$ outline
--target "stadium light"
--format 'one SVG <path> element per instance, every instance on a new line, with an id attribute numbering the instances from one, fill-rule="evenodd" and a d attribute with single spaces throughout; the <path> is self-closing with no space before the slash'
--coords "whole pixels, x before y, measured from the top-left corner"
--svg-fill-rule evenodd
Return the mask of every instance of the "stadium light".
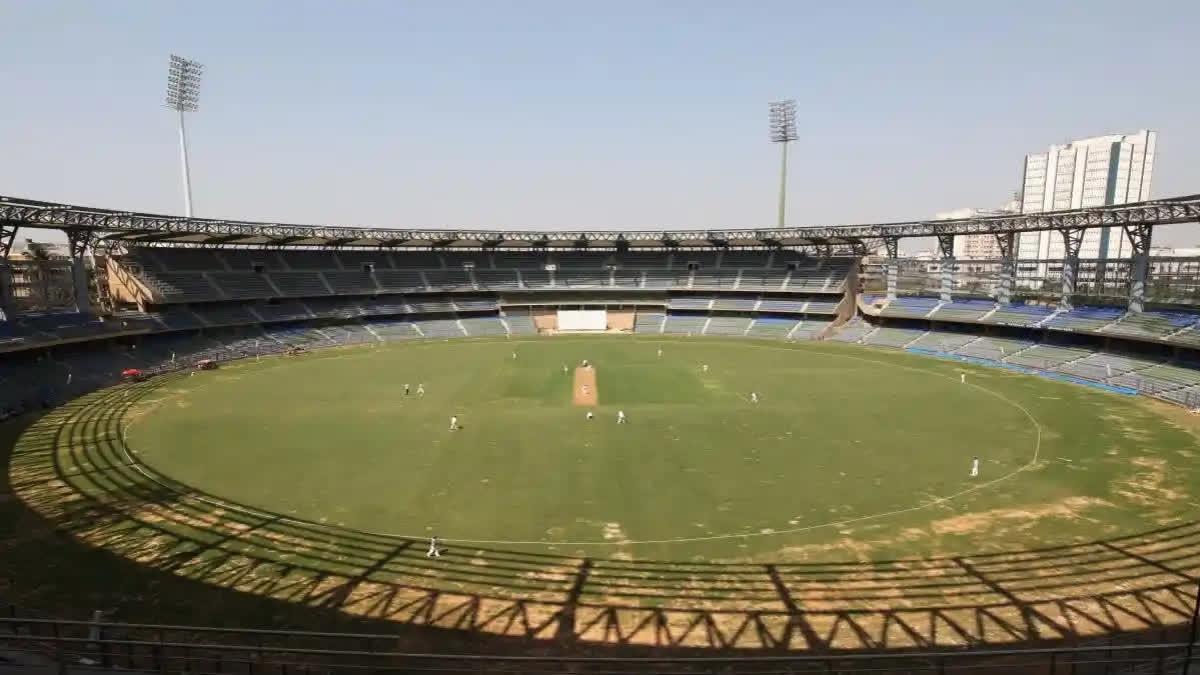
<path id="1" fill-rule="evenodd" d="M 184 195 L 185 214 L 189 219 L 193 216 L 184 113 L 198 111 L 198 93 L 204 66 L 197 62 L 171 54 L 170 57 L 165 106 L 178 112 L 179 120 L 179 134 Z"/>
<path id="2" fill-rule="evenodd" d="M 787 153 L 788 143 L 797 140 L 796 119 L 796 101 L 791 99 L 769 102 L 769 126 L 770 142 L 781 144 L 781 168 L 778 213 L 778 227 L 783 228 L 785 223 L 787 173 Z"/>

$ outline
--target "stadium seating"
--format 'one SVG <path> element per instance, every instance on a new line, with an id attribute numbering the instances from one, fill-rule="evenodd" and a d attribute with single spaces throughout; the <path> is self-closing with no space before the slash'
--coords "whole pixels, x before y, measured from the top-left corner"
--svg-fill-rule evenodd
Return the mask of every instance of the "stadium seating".
<path id="1" fill-rule="evenodd" d="M 208 277 L 220 288 L 222 297 L 229 299 L 252 299 L 276 297 L 280 296 L 282 292 L 276 291 L 264 274 L 240 272 L 208 272 Z"/>
<path id="2" fill-rule="evenodd" d="M 996 304 L 990 301 L 962 299 L 939 305 L 930 317 L 935 320 L 954 321 L 976 321 L 996 308 Z"/>
<path id="3" fill-rule="evenodd" d="M 808 301 L 801 299 L 764 298 L 758 306 L 757 311 L 762 312 L 792 312 L 797 313 L 802 312 Z"/>
<path id="4" fill-rule="evenodd" d="M 760 317 L 755 320 L 747 333 L 747 336 L 756 337 L 786 338 L 797 325 L 800 322 L 795 319 L 790 319 L 766 317 Z"/>
<path id="5" fill-rule="evenodd" d="M 881 312 L 881 316 L 890 317 L 924 318 L 940 304 L 940 299 L 916 296 L 900 296 L 887 305 Z"/>
<path id="6" fill-rule="evenodd" d="M 740 336 L 744 335 L 750 320 L 745 317 L 717 316 L 712 316 L 707 323 L 707 327 L 704 331 L 704 335 L 729 335 Z"/>
<path id="7" fill-rule="evenodd" d="M 758 303 L 758 298 L 750 296 L 739 296 L 735 297 L 723 297 L 715 299 L 712 308 L 717 310 L 736 311 L 741 311 L 745 312 L 754 310 Z"/>
<path id="8" fill-rule="evenodd" d="M 830 339 L 841 342 L 856 343 L 873 330 L 874 326 L 858 317 L 854 317 L 848 322 L 839 327 L 830 337 Z"/>
<path id="9" fill-rule="evenodd" d="M 815 339 L 823 331 L 832 324 L 832 321 L 817 318 L 805 317 L 791 333 L 789 339 L 796 340 Z"/>
<path id="10" fill-rule="evenodd" d="M 530 316 L 526 315 L 509 315 L 501 318 L 507 325 L 512 335 L 533 335 L 538 332 Z"/>
<path id="11" fill-rule="evenodd" d="M 651 313 L 638 312 L 635 319 L 634 333 L 661 333 L 665 315 L 662 313 L 649 312 Z"/>
<path id="12" fill-rule="evenodd" d="M 1033 346 L 1033 342 L 1018 339 L 991 337 L 981 337 L 978 339 L 970 342 L 959 348 L 956 353 L 965 356 L 996 361 L 1001 361 L 1007 357 L 1018 353 Z"/>
<path id="13" fill-rule="evenodd" d="M 941 331 L 929 331 L 907 346 L 910 347 L 950 353 L 977 339 L 978 335 Z"/>
<path id="14" fill-rule="evenodd" d="M 1070 347 L 1045 344 L 1039 344 L 1004 359 L 1006 362 L 1030 367 L 1043 370 L 1051 370 L 1059 367 L 1068 362 L 1080 360 L 1092 354 L 1094 350 L 1087 348 Z"/>
<path id="15" fill-rule="evenodd" d="M 504 336 L 509 334 L 505 324 L 501 322 L 499 317 L 488 317 L 486 318 L 463 318 L 460 322 L 467 334 L 472 337 L 493 336 Z"/>
<path id="16" fill-rule="evenodd" d="M 1117 308 L 1084 307 L 1058 313 L 1041 325 L 1045 328 L 1055 330 L 1065 330 L 1073 332 L 1085 332 L 1096 331 L 1111 324 L 1124 314 L 1126 310 Z"/>
<path id="17" fill-rule="evenodd" d="M 1032 326 L 1043 321 L 1054 312 L 1054 308 L 1042 305 L 1020 304 L 998 305 L 996 310 L 987 318 L 987 323 L 1024 327 Z"/>
<path id="18" fill-rule="evenodd" d="M 1128 313 L 1115 323 L 1104 328 L 1102 333 L 1137 338 L 1160 339 L 1167 339 L 1174 334 L 1185 332 L 1190 327 L 1195 326 L 1199 317 L 1195 314 L 1179 312 L 1152 312 L 1138 314 Z"/>
<path id="19" fill-rule="evenodd" d="M 671 298 L 668 302 L 668 307 L 671 309 L 697 310 L 706 310 L 711 308 L 714 299 L 710 297 L 692 297 L 677 297 Z"/>
<path id="20" fill-rule="evenodd" d="M 808 314 L 834 314 L 839 304 L 839 301 L 833 300 L 828 300 L 821 298 L 815 298 L 805 303 L 803 311 Z"/>
<path id="21" fill-rule="evenodd" d="M 901 348 L 915 341 L 927 332 L 926 330 L 886 327 L 882 327 L 864 336 L 862 343 L 877 346 Z"/>
<path id="22" fill-rule="evenodd" d="M 374 274 L 369 274 L 359 270 L 349 271 L 329 271 L 323 272 L 323 276 L 335 294 L 350 295 L 357 295 L 372 294 L 381 290 L 376 283 Z"/>
<path id="23" fill-rule="evenodd" d="M 707 316 L 689 315 L 683 315 L 669 314 L 662 332 L 669 333 L 699 335 L 702 331 L 707 320 Z"/>

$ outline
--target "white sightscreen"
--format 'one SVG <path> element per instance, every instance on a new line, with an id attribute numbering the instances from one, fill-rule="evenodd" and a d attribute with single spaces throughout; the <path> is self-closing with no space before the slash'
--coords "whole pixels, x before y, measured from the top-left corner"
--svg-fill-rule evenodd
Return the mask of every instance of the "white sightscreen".
<path id="1" fill-rule="evenodd" d="M 606 310 L 558 310 L 558 330 L 562 331 L 579 330 L 598 330 L 602 331 L 606 329 Z"/>

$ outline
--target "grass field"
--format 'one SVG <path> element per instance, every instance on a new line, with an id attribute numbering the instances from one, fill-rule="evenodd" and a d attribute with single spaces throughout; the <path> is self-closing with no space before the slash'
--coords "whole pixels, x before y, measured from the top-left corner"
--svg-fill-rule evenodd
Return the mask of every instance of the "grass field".
<path id="1" fill-rule="evenodd" d="M 990 546 L 1034 546 L 1143 528 L 1149 504 L 1122 504 L 1118 482 L 1149 471 L 1160 484 L 1141 500 L 1195 493 L 1194 437 L 1143 411 L 1134 399 L 997 371 L 970 368 L 970 385 L 961 385 L 958 365 L 833 345 L 790 348 L 774 343 L 686 340 L 659 342 L 595 337 L 517 342 L 436 342 L 250 363 L 172 383 L 171 390 L 136 412 L 125 437 L 138 459 L 160 473 L 217 497 L 294 518 L 376 533 L 420 537 L 435 533 L 451 542 L 527 546 L 559 551 L 617 552 L 630 557 L 693 559 L 806 556 L 855 540 L 868 557 L 920 555 L 936 549 L 958 553 Z M 572 402 L 572 368 L 585 358 L 596 366 L 598 402 L 592 422 Z M 402 384 L 424 384 L 426 396 L 403 395 Z M 981 457 L 981 477 L 968 478 L 971 456 Z M 615 425 L 616 410 L 625 410 L 631 423 Z M 462 429 L 448 432 L 449 416 L 457 415 Z M 961 516 L 998 509 L 1003 511 L 976 519 Z"/>
<path id="2" fill-rule="evenodd" d="M 498 341 L 415 342 L 234 363 L 220 370 L 103 390 L 1 431 L 8 440 L 8 484 L 0 495 L 0 571 L 16 604 L 83 618 L 95 607 L 126 607 L 126 620 L 334 628 L 349 620 L 400 622 L 454 628 L 446 637 L 513 636 L 626 644 L 807 648 L 954 645 L 1076 637 L 1173 625 L 1187 619 L 1200 562 L 1196 417 L 1143 399 L 1005 371 L 843 344 L 605 336 Z M 597 366 L 595 421 L 573 402 L 574 367 L 585 358 Z M 426 561 L 421 540 L 432 532 L 447 540 L 446 556 Z M 983 459 L 980 478 L 967 477 L 973 455 Z M 616 410 L 627 411 L 629 424 L 615 425 Z M 405 382 L 428 394 L 403 396 Z"/>

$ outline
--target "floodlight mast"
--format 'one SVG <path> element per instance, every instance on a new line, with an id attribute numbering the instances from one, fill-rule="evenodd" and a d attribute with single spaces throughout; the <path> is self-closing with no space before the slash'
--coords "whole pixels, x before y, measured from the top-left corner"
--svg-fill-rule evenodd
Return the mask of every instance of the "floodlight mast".
<path id="1" fill-rule="evenodd" d="M 770 142 L 781 144 L 781 167 L 778 212 L 778 227 L 785 228 L 788 143 L 797 140 L 796 121 L 796 100 L 789 99 L 769 103 L 769 124 Z"/>
<path id="2" fill-rule="evenodd" d="M 191 218 L 193 213 L 184 113 L 198 111 L 198 93 L 204 66 L 197 62 L 171 54 L 170 58 L 165 107 L 178 111 L 178 123 L 181 158 L 185 213 L 186 217 Z"/>

